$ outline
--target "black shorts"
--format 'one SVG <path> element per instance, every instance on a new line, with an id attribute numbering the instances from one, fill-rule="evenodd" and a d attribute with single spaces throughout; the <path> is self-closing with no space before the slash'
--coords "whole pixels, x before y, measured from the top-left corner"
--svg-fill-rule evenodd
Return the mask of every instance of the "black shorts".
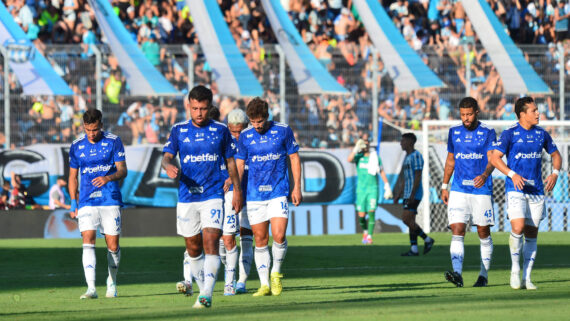
<path id="1" fill-rule="evenodd" d="M 417 200 L 415 199 L 411 200 L 407 199 L 404 199 L 403 202 L 403 208 L 404 210 L 412 212 L 417 213 L 417 209 L 421 200 Z"/>

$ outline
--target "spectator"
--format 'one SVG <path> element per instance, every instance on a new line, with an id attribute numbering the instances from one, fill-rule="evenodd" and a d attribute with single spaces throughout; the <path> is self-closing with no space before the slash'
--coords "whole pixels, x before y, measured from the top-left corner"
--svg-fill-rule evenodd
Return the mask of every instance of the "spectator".
<path id="1" fill-rule="evenodd" d="M 71 206 L 65 203 L 65 196 L 64 189 L 67 185 L 67 181 L 64 176 L 59 176 L 55 184 L 50 188 L 49 195 L 49 208 L 53 210 L 56 209 L 61 208 L 69 210 Z"/>
<path id="2" fill-rule="evenodd" d="M 157 38 L 155 34 L 151 33 L 149 38 L 143 41 L 143 43 L 141 49 L 143 53 L 148 60 L 153 66 L 157 67 L 161 64 L 160 57 L 160 51 L 161 51 L 160 47 L 157 42 L 156 38 Z"/>
<path id="3" fill-rule="evenodd" d="M 2 185 L 2 189 L 0 192 L 0 210 L 8 210 L 9 206 L 10 192 L 10 182 L 6 180 L 4 180 Z"/>

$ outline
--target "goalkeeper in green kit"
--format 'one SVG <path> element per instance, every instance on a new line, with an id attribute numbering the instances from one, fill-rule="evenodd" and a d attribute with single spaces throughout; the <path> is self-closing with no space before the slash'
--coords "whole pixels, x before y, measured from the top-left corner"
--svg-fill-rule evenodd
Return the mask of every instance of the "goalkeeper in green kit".
<path id="1" fill-rule="evenodd" d="M 393 197 L 389 182 L 383 169 L 381 160 L 375 150 L 370 148 L 369 136 L 366 132 L 357 142 L 353 150 L 348 157 L 348 162 L 356 163 L 357 172 L 356 207 L 359 217 L 360 226 L 364 230 L 362 244 L 372 244 L 372 235 L 374 230 L 375 220 L 375 212 L 377 207 L 379 191 L 378 180 L 379 173 L 384 183 L 384 199 L 390 199 Z M 365 215 L 368 214 L 368 223 Z"/>

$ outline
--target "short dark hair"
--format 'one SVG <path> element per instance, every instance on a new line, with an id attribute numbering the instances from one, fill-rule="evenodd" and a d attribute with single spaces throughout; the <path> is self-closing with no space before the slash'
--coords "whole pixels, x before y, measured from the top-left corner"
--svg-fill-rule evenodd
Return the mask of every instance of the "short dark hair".
<path id="1" fill-rule="evenodd" d="M 97 122 L 97 121 L 101 122 L 102 120 L 102 114 L 100 110 L 91 108 L 86 111 L 83 115 L 83 122 L 86 124 L 93 124 Z"/>
<path id="2" fill-rule="evenodd" d="M 267 119 L 269 116 L 269 107 L 267 102 L 259 97 L 256 97 L 248 103 L 246 110 L 246 113 L 249 119 L 254 119 L 260 117 L 262 117 Z"/>
<path id="3" fill-rule="evenodd" d="M 200 86 L 195 86 L 190 92 L 188 95 L 188 101 L 192 100 L 192 99 L 200 102 L 205 101 L 207 101 L 209 107 L 211 104 L 213 99 L 213 95 L 211 90 L 206 87 L 202 85 L 198 85 Z"/>
<path id="4" fill-rule="evenodd" d="M 402 135 L 402 139 L 407 139 L 411 140 L 412 143 L 415 144 L 417 140 L 417 138 L 415 134 L 413 133 L 405 133 Z"/>
<path id="5" fill-rule="evenodd" d="M 532 97 L 525 96 L 518 99 L 515 104 L 515 111 L 517 118 L 521 119 L 520 118 L 520 113 L 522 112 L 526 112 L 528 107 L 528 104 L 534 103 L 534 101 Z"/>
<path id="6" fill-rule="evenodd" d="M 221 115 L 219 109 L 215 106 L 212 105 L 209 110 L 208 113 L 208 118 L 216 121 L 220 121 L 220 117 Z"/>
<path id="7" fill-rule="evenodd" d="M 459 108 L 472 108 L 474 112 L 475 111 L 479 110 L 478 102 L 472 97 L 464 97 L 460 102 L 459 104 Z"/>

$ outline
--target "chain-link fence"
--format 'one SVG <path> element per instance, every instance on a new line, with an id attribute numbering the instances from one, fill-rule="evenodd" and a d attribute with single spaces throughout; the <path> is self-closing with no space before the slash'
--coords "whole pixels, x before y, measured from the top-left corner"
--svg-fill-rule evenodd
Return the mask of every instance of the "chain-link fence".
<path id="1" fill-rule="evenodd" d="M 425 222 L 429 222 L 431 231 L 446 231 L 448 226 L 447 207 L 441 199 L 441 191 L 440 187 L 443 181 L 444 167 L 447 154 L 447 135 L 449 128 L 448 124 L 434 124 L 426 125 L 429 138 L 428 147 L 422 150 L 428 151 L 425 157 L 429 180 L 429 191 L 424 199 L 430 204 L 422 208 L 424 216 L 427 208 L 428 217 Z M 570 139 L 568 133 L 570 125 L 559 122 L 546 122 L 539 124 L 549 132 L 557 146 L 562 157 L 562 170 L 553 191 L 545 192 L 545 201 L 546 209 L 545 218 L 539 227 L 541 231 L 568 231 L 568 212 L 570 208 L 569 181 L 567 170 L 568 166 Z M 506 211 L 505 175 L 496 170 L 493 173 L 493 199 L 495 215 L 495 225 L 491 231 L 510 231 L 510 225 Z M 551 156 L 543 151 L 542 158 L 542 169 L 543 181 L 552 173 L 552 167 Z M 494 128 L 498 137 L 510 125 L 487 121 L 485 124 Z"/>
<path id="2" fill-rule="evenodd" d="M 265 98 L 270 103 L 272 119 L 285 122 L 292 126 L 301 147 L 332 148 L 352 146 L 359 133 L 372 130 L 372 111 L 375 107 L 383 120 L 382 141 L 397 141 L 404 130 L 419 130 L 424 119 L 458 119 L 457 104 L 467 93 L 477 99 L 482 109 L 481 119 L 514 119 L 513 103 L 516 97 L 504 94 L 500 78 L 483 48 L 466 45 L 451 47 L 423 46 L 421 58 L 446 84 L 446 88 L 398 92 L 380 58 L 375 65 L 371 47 L 365 53 L 357 52 L 361 47 L 355 46 L 348 49 L 329 46 L 325 49 L 313 48 L 319 61 L 341 85 L 348 89 L 350 95 L 298 95 L 297 85 L 287 67 L 281 75 L 281 65 L 284 61 L 275 45 L 265 45 L 262 50 L 254 51 L 241 48 L 247 63 L 262 84 Z M 134 97 L 129 94 L 129 84 L 121 77 L 122 85 L 118 100 L 107 94 L 105 85 L 112 70 L 119 69 L 119 63 L 106 45 L 99 45 L 100 57 L 100 80 L 97 76 L 97 50 L 80 45 L 47 45 L 44 51 L 44 55 L 75 92 L 74 97 L 43 97 L 23 96 L 21 86 L 13 73 L 9 75 L 10 142 L 16 147 L 37 143 L 70 142 L 81 133 L 81 114 L 87 107 L 98 107 L 99 100 L 103 111 L 105 129 L 118 133 L 126 144 L 163 143 L 173 123 L 190 118 L 184 107 L 183 97 Z M 192 85 L 202 84 L 210 86 L 215 94 L 215 104 L 220 108 L 222 121 L 232 108 L 245 108 L 248 99 L 223 95 L 218 93 L 214 75 L 199 46 L 168 45 L 161 47 L 160 64 L 156 66 L 169 82 L 184 95 Z M 550 46 L 521 46 L 522 50 L 531 65 L 552 89 L 553 95 L 535 96 L 539 109 L 546 119 L 560 119 L 561 109 L 560 91 L 562 85 L 565 93 L 570 92 L 570 82 L 566 81 L 565 59 L 557 47 Z M 373 81 L 374 65 L 378 66 L 379 80 Z M 469 60 L 469 75 L 465 70 Z M 2 133 L 7 132 L 2 121 Z M 378 95 L 373 95 L 374 84 Z M 0 83 L 4 87 L 4 79 Z"/>

